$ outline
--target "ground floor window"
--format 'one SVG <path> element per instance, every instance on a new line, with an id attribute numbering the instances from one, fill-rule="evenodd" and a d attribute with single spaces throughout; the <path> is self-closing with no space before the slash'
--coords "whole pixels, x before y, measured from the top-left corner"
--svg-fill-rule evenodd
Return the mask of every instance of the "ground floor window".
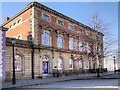
<path id="1" fill-rule="evenodd" d="M 22 57 L 20 55 L 16 55 L 15 58 L 15 70 L 18 71 L 22 70 Z"/>
<path id="2" fill-rule="evenodd" d="M 72 69 L 73 69 L 73 59 L 71 57 L 69 60 L 69 68 Z"/>
<path id="3" fill-rule="evenodd" d="M 79 66 L 81 70 L 83 66 L 82 60 L 79 60 Z"/>
<path id="4" fill-rule="evenodd" d="M 88 59 L 86 62 L 86 69 L 89 69 L 89 64 L 90 64 Z"/>
<path id="5" fill-rule="evenodd" d="M 60 56 L 58 59 L 58 69 L 61 70 L 63 69 L 63 62 L 62 64 L 63 60 Z"/>
<path id="6" fill-rule="evenodd" d="M 93 69 L 96 69 L 96 60 L 94 60 L 93 63 Z"/>

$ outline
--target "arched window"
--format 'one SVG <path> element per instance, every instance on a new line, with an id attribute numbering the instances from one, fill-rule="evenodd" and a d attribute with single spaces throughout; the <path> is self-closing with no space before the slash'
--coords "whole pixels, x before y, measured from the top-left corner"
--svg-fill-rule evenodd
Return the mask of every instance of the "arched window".
<path id="1" fill-rule="evenodd" d="M 69 41 L 69 49 L 73 50 L 74 46 L 74 43 L 73 38 L 70 38 Z"/>
<path id="2" fill-rule="evenodd" d="M 89 69 L 89 60 L 87 60 L 86 63 L 86 69 Z"/>
<path id="3" fill-rule="evenodd" d="M 81 70 L 83 66 L 82 61 L 83 60 L 79 60 L 79 65 Z"/>
<path id="4" fill-rule="evenodd" d="M 22 57 L 20 55 L 16 55 L 15 58 L 15 70 L 17 71 L 21 71 L 22 69 Z"/>
<path id="5" fill-rule="evenodd" d="M 64 37 L 58 36 L 57 41 L 57 45 L 59 48 L 63 48 L 63 38 Z"/>
<path id="6" fill-rule="evenodd" d="M 73 59 L 71 57 L 69 60 L 69 68 L 72 69 L 73 69 Z"/>
<path id="7" fill-rule="evenodd" d="M 18 36 L 18 39 L 22 39 L 22 35 L 20 33 Z"/>
<path id="8" fill-rule="evenodd" d="M 46 32 L 45 31 L 42 35 L 42 44 L 45 45 L 50 45 L 50 34 Z"/>
<path id="9" fill-rule="evenodd" d="M 63 69 L 63 62 L 62 64 L 63 60 L 60 56 L 59 58 L 58 61 L 58 69 L 61 70 Z"/>

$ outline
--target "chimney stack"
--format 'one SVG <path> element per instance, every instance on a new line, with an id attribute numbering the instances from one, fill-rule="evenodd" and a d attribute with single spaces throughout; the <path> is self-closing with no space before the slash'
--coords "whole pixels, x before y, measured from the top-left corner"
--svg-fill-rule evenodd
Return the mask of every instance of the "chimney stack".
<path id="1" fill-rule="evenodd" d="M 4 20 L 4 22 L 7 22 L 10 18 L 11 17 L 6 17 Z"/>

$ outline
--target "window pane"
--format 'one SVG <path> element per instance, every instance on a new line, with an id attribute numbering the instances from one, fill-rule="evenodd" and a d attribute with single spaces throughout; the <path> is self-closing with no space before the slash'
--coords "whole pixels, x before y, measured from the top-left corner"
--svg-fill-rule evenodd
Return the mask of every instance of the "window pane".
<path id="1" fill-rule="evenodd" d="M 20 55 L 16 55 L 15 58 L 15 70 L 21 70 L 22 68 L 22 64 L 21 66 L 22 61 L 22 57 Z"/>
<path id="2" fill-rule="evenodd" d="M 62 26 L 63 24 L 64 23 L 60 20 L 58 20 L 58 25 Z"/>
<path id="3" fill-rule="evenodd" d="M 90 36 L 90 32 L 88 31 L 86 31 L 86 35 L 89 36 Z"/>
<path id="4" fill-rule="evenodd" d="M 78 47 L 79 45 L 79 51 L 82 51 L 83 47 L 83 43 L 81 42 L 80 41 Z"/>
<path id="5" fill-rule="evenodd" d="M 72 46 L 74 46 L 73 43 L 74 45 L 73 38 L 70 38 L 69 43 L 69 49 L 73 50 L 74 47 Z"/>
<path id="6" fill-rule="evenodd" d="M 73 69 L 73 59 L 70 58 L 69 63 L 70 70 L 71 69 Z"/>
<path id="7" fill-rule="evenodd" d="M 81 29 L 76 32 L 81 33 L 82 33 L 82 30 Z"/>
<path id="8" fill-rule="evenodd" d="M 79 61 L 80 66 L 80 70 L 82 67 L 82 60 Z"/>
<path id="9" fill-rule="evenodd" d="M 58 69 L 61 70 L 63 68 L 62 59 L 63 58 L 59 57 L 58 62 Z"/>
<path id="10" fill-rule="evenodd" d="M 59 36 L 58 35 L 57 43 L 58 47 L 62 48 L 63 46 L 63 38 Z"/>
<path id="11" fill-rule="evenodd" d="M 89 43 L 87 43 L 86 48 L 87 48 L 87 52 L 90 52 L 90 47 Z"/>
<path id="12" fill-rule="evenodd" d="M 89 60 L 87 60 L 86 63 L 86 68 L 89 69 Z"/>
<path id="13" fill-rule="evenodd" d="M 73 30 L 73 26 L 71 24 L 70 26 L 69 24 L 68 29 Z"/>
<path id="14" fill-rule="evenodd" d="M 46 45 L 50 45 L 50 35 L 48 33 L 44 32 L 43 34 L 42 41 L 43 39 L 43 44 Z"/>
<path id="15" fill-rule="evenodd" d="M 49 16 L 45 14 L 43 14 L 43 19 L 47 20 L 48 22 L 49 20 Z"/>

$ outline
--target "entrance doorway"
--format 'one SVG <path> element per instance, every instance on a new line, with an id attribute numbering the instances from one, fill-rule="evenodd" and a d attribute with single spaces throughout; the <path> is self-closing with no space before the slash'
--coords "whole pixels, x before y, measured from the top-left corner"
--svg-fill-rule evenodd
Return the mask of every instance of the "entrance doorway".
<path id="1" fill-rule="evenodd" d="M 43 74 L 47 75 L 48 73 L 49 75 L 49 60 L 47 56 L 44 56 L 43 59 Z"/>
<path id="2" fill-rule="evenodd" d="M 48 65 L 49 67 L 49 62 L 47 61 L 43 61 L 43 74 L 48 74 L 49 72 L 49 68 Z"/>

